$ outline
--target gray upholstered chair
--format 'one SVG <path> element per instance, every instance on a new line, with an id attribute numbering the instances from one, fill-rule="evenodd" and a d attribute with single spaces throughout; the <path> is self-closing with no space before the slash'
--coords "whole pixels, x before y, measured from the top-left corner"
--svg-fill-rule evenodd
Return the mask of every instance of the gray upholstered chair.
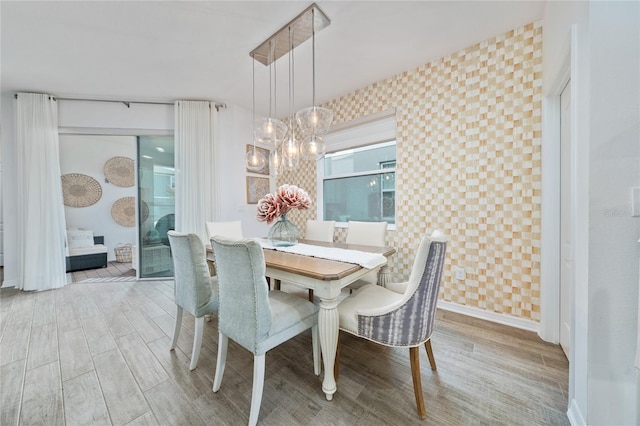
<path id="1" fill-rule="evenodd" d="M 346 240 L 346 244 L 364 245 L 380 247 L 384 247 L 385 245 L 387 222 L 369 222 L 349 221 Z M 378 284 L 378 269 L 368 273 L 356 281 L 348 285 L 349 289 L 354 290 L 368 284 Z"/>
<path id="2" fill-rule="evenodd" d="M 170 349 L 174 349 L 177 343 L 181 328 L 183 312 L 184 309 L 195 317 L 194 340 L 190 366 L 190 370 L 195 369 L 198 361 L 202 340 L 205 315 L 210 315 L 218 311 L 217 279 L 210 277 L 207 265 L 203 243 L 196 234 L 184 234 L 169 230 L 167 234 L 171 247 L 174 267 L 175 289 L 174 287 L 175 302 L 177 306 L 173 338 Z"/>
<path id="3" fill-rule="evenodd" d="M 219 296 L 220 300 L 218 354 L 213 387 L 214 393 L 220 389 L 225 367 L 228 343 L 230 338 L 254 354 L 253 386 L 249 425 L 256 425 L 261 403 L 264 381 L 266 352 L 306 330 L 312 329 L 313 364 L 316 376 L 320 374 L 320 351 L 317 327 L 318 307 L 305 299 L 277 290 L 269 291 L 265 277 L 266 266 L 262 249 L 257 242 L 250 240 L 238 240 L 218 236 L 210 239 L 215 257 L 218 274 Z"/>
<path id="4" fill-rule="evenodd" d="M 446 240 L 443 234 L 437 231 L 430 237 L 424 237 L 420 244 L 409 279 L 402 294 L 377 285 L 366 285 L 355 291 L 338 305 L 340 331 L 344 331 L 382 345 L 393 347 L 408 347 L 410 351 L 410 359 L 415 398 L 419 415 L 422 419 L 426 417 L 421 381 L 419 361 L 419 347 L 424 344 L 432 370 L 437 369 L 430 341 L 434 325 L 436 308 L 446 249 Z M 338 357 L 336 357 L 334 373 L 338 378 Z"/>

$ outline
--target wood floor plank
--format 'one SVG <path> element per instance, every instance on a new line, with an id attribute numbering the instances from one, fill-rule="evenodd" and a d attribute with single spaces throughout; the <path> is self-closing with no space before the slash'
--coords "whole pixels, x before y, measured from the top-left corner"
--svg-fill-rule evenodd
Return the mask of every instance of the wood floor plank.
<path id="1" fill-rule="evenodd" d="M 90 351 L 92 356 L 114 349 L 117 345 L 110 332 L 103 315 L 98 315 L 88 318 L 82 319 L 81 322 Z"/>
<path id="2" fill-rule="evenodd" d="M 165 425 L 187 424 L 193 426 L 205 425 L 205 422 L 199 417 L 188 399 L 177 385 L 169 379 L 161 383 L 146 391 L 145 395 L 157 418 Z"/>
<path id="3" fill-rule="evenodd" d="M 90 352 L 82 328 L 76 328 L 59 334 L 60 367 L 62 380 L 65 381 L 93 370 L 94 368 Z"/>
<path id="4" fill-rule="evenodd" d="M 142 415 L 150 409 L 143 395 L 125 361 L 118 349 L 114 349 L 96 356 L 93 359 L 96 371 L 111 419 L 114 425 L 123 425 Z"/>
<path id="5" fill-rule="evenodd" d="M 9 324 L 4 332 L 0 341 L 0 366 L 8 364 L 26 358 L 28 351 L 31 327 L 29 322 L 23 322 L 14 325 Z"/>
<path id="6" fill-rule="evenodd" d="M 128 320 L 134 327 L 144 341 L 148 343 L 163 337 L 166 336 L 155 324 L 152 319 L 151 319 L 141 312 L 136 310 L 123 311 L 123 313 Z"/>
<path id="7" fill-rule="evenodd" d="M 50 291 L 45 291 L 41 292 L 38 292 L 35 297 L 33 319 L 32 323 L 34 327 L 46 324 L 55 323 L 56 319 L 56 309 L 54 292 Z"/>
<path id="8" fill-rule="evenodd" d="M 117 339 L 117 344 L 139 386 L 142 391 L 146 391 L 152 387 L 169 379 L 169 377 L 160 363 L 149 349 L 136 333 L 131 333 Z"/>
<path id="9" fill-rule="evenodd" d="M 21 401 L 26 359 L 22 359 L 0 366 L 0 425 L 14 425 L 18 423 L 18 417 Z"/>
<path id="10" fill-rule="evenodd" d="M 129 422 L 126 426 L 156 426 L 160 424 L 160 423 L 151 411 L 149 411 L 144 414 Z"/>
<path id="11" fill-rule="evenodd" d="M 64 419 L 62 389 L 59 365 L 56 361 L 49 364 L 27 371 L 25 375 L 22 407 L 21 414 L 21 424 L 30 425 L 47 425 L 49 426 L 64 425 Z"/>
<path id="12" fill-rule="evenodd" d="M 47 324 L 32 328 L 27 361 L 27 369 L 29 370 L 35 368 L 54 362 L 58 361 L 58 345 L 57 328 L 55 323 L 49 323 Z"/>
<path id="13" fill-rule="evenodd" d="M 115 309 L 103 310 L 104 319 L 112 335 L 116 338 L 129 334 L 135 331 L 135 329 L 120 309 L 116 308 Z"/>
<path id="14" fill-rule="evenodd" d="M 63 383 L 63 390 L 66 424 L 67 426 L 94 425 L 109 425 L 111 423 L 107 409 L 95 371 L 92 371 L 68 380 Z"/>

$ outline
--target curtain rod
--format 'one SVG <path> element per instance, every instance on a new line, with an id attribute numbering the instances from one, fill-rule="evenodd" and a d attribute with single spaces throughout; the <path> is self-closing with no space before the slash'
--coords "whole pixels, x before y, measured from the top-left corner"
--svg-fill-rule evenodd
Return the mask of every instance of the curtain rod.
<path id="1" fill-rule="evenodd" d="M 68 98 L 58 97 L 52 96 L 51 98 L 55 100 L 76 101 L 89 101 L 102 102 L 123 103 L 129 108 L 132 103 L 144 104 L 167 105 L 174 105 L 174 103 L 168 102 L 139 101 L 116 100 L 102 99 L 73 98 Z M 227 105 L 223 103 L 214 103 L 216 110 L 226 109 Z M 18 94 L 13 95 L 17 100 Z"/>

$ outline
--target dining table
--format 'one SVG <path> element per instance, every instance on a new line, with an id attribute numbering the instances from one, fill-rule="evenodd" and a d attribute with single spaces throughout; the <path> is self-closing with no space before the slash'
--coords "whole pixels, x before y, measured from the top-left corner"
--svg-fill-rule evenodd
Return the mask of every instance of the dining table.
<path id="1" fill-rule="evenodd" d="M 326 396 L 327 400 L 332 400 L 337 388 L 334 373 L 334 368 L 339 330 L 338 306 L 342 289 L 372 271 L 358 264 L 293 253 L 263 247 L 267 277 L 276 283 L 283 281 L 303 288 L 312 290 L 319 299 L 318 330 L 324 370 L 322 389 Z M 379 247 L 332 242 L 324 242 L 300 239 L 300 243 L 310 246 L 338 248 L 363 252 L 381 254 L 387 259 L 397 251 L 392 247 Z M 385 264 L 380 266 L 381 271 L 378 284 L 383 286 L 388 278 L 388 269 Z M 213 262 L 212 252 L 208 251 L 208 261 Z"/>
<path id="2" fill-rule="evenodd" d="M 266 276 L 273 280 L 279 280 L 312 290 L 319 299 L 318 330 L 324 369 L 324 376 L 322 388 L 327 400 L 331 400 L 337 389 L 334 373 L 334 368 L 339 330 L 338 305 L 342 289 L 372 271 L 357 264 L 305 255 L 296 254 L 264 248 L 263 250 L 266 266 Z M 302 244 L 321 247 L 332 247 L 365 252 L 382 254 L 387 259 L 397 251 L 391 247 L 379 247 L 332 242 L 334 243 L 306 240 L 299 240 Z M 382 281 L 378 284 L 384 284 L 385 276 L 383 270 Z M 385 269 L 386 265 L 382 265 L 380 269 Z"/>

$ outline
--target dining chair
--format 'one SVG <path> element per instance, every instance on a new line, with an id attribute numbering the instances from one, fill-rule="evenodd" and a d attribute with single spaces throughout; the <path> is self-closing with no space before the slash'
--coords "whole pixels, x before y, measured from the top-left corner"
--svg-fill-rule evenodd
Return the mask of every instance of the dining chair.
<path id="1" fill-rule="evenodd" d="M 305 239 L 310 240 L 326 242 L 333 242 L 334 240 L 335 221 L 329 221 L 307 220 L 306 225 Z"/>
<path id="2" fill-rule="evenodd" d="M 374 246 L 379 247 L 384 247 L 386 243 L 385 241 L 386 237 L 387 222 L 372 222 L 350 221 L 349 220 L 346 241 L 347 244 Z M 352 291 L 368 284 L 378 284 L 378 269 L 368 273 L 356 281 L 347 286 Z"/>
<path id="3" fill-rule="evenodd" d="M 254 354 L 252 398 L 248 425 L 256 425 L 259 413 L 263 390 L 265 370 L 265 353 L 271 349 L 305 331 L 311 328 L 314 374 L 320 375 L 320 352 L 317 323 L 319 307 L 304 299 L 278 290 L 268 291 L 265 275 L 266 269 L 263 251 L 258 242 L 251 240 L 239 240 L 216 236 L 211 241 L 218 271 L 218 285 L 220 304 L 218 327 L 219 333 L 217 362 L 212 391 L 219 392 L 225 368 L 229 337 Z"/>
<path id="4" fill-rule="evenodd" d="M 238 239 L 243 239 L 242 222 L 239 220 L 236 221 L 219 221 L 205 222 L 205 227 L 207 235 L 207 249 L 210 249 L 210 240 L 213 236 L 218 235 Z M 215 266 L 211 261 L 208 264 L 210 275 L 215 276 L 216 272 Z"/>
<path id="5" fill-rule="evenodd" d="M 305 239 L 309 240 L 325 242 L 333 242 L 334 240 L 335 221 L 329 221 L 307 220 L 306 225 Z M 314 302 L 314 291 L 310 288 L 308 291 L 308 299 L 310 302 Z"/>
<path id="6" fill-rule="evenodd" d="M 210 277 L 203 244 L 199 237 L 195 234 L 186 234 L 168 230 L 168 237 L 171 248 L 174 268 L 174 292 L 175 302 L 177 306 L 173 337 L 170 350 L 175 349 L 181 329 L 183 311 L 185 310 L 195 317 L 195 326 L 193 347 L 190 366 L 190 370 L 194 370 L 197 364 L 201 347 L 205 315 L 210 315 L 218 311 L 217 282 L 216 277 Z"/>
<path id="7" fill-rule="evenodd" d="M 442 232 L 436 231 L 430 236 L 422 239 L 416 255 L 410 276 L 406 284 L 404 293 L 399 293 L 377 285 L 366 285 L 355 291 L 338 305 L 339 323 L 340 330 L 385 346 L 394 347 L 409 347 L 410 360 L 414 391 L 418 414 L 422 418 L 426 417 L 421 380 L 419 360 L 419 347 L 424 344 L 432 370 L 437 370 L 431 344 L 437 302 L 445 256 L 447 240 Z M 334 377 L 338 377 L 338 350 L 334 367 Z"/>

